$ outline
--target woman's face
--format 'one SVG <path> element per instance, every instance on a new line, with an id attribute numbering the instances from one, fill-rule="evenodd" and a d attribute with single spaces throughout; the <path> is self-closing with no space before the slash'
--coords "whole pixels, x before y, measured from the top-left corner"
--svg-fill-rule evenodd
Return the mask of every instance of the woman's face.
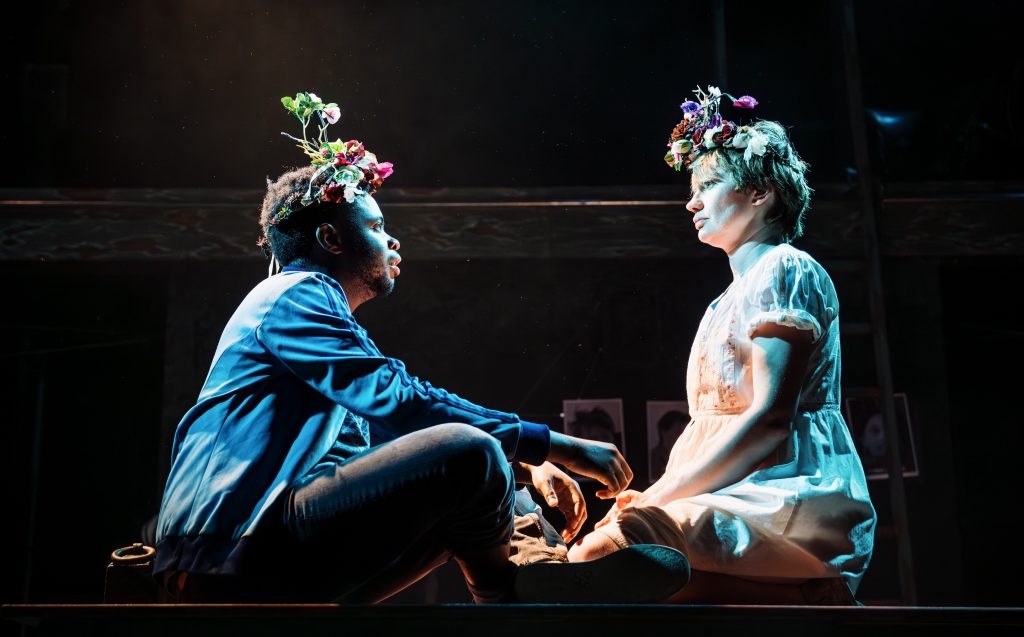
<path id="1" fill-rule="evenodd" d="M 691 178 L 691 197 L 685 207 L 692 213 L 698 239 L 702 242 L 725 251 L 730 254 L 741 245 L 765 230 L 766 195 L 749 189 L 738 191 L 732 178 L 726 174 L 717 172 L 713 167 L 704 167 L 695 163 Z"/>

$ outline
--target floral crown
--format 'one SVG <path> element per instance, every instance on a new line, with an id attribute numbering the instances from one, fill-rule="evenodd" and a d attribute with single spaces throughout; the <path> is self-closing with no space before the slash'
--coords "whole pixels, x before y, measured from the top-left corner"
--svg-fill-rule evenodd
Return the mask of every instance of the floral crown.
<path id="1" fill-rule="evenodd" d="M 735 122 L 723 119 L 719 112 L 720 103 L 723 96 L 730 98 L 736 108 L 753 109 L 758 105 L 758 101 L 749 95 L 737 99 L 714 86 L 709 86 L 706 92 L 698 86 L 694 92 L 697 99 L 684 101 L 680 106 L 683 112 L 683 118 L 673 130 L 668 143 L 669 149 L 665 156 L 666 163 L 678 171 L 688 167 L 703 153 L 715 148 L 744 150 L 744 159 L 748 162 L 752 155 L 763 156 L 768 147 L 768 137 L 748 126 L 738 126 Z"/>
<path id="2" fill-rule="evenodd" d="M 374 154 L 365 150 L 363 144 L 355 140 L 344 142 L 340 140 L 328 141 L 326 134 L 327 127 L 340 119 L 341 111 L 336 103 L 324 103 L 315 93 L 297 93 L 295 97 L 283 97 L 281 101 L 284 107 L 302 122 L 302 140 L 282 132 L 284 136 L 294 140 L 317 168 L 304 192 L 290 194 L 269 219 L 269 225 L 276 225 L 295 213 L 318 202 L 338 203 L 344 201 L 351 203 L 358 195 L 373 194 L 393 172 L 393 165 L 389 162 L 378 162 Z M 314 114 L 318 120 L 318 134 L 316 139 L 310 140 L 307 136 L 307 128 Z"/>

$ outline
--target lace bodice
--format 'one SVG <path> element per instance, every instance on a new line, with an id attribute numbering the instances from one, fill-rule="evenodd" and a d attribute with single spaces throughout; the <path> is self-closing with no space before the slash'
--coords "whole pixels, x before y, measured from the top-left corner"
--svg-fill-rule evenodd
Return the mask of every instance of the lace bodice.
<path id="1" fill-rule="evenodd" d="M 838 313 L 838 299 L 832 282 L 825 270 L 808 254 L 787 244 L 781 244 L 770 249 L 709 306 L 699 326 L 691 352 L 687 372 L 687 395 L 692 415 L 735 414 L 743 411 L 751 404 L 753 397 L 751 370 L 751 337 L 762 324 L 771 323 L 788 325 L 811 332 L 814 345 L 801 395 L 801 409 L 815 409 L 825 405 L 838 405 L 840 364 Z"/>

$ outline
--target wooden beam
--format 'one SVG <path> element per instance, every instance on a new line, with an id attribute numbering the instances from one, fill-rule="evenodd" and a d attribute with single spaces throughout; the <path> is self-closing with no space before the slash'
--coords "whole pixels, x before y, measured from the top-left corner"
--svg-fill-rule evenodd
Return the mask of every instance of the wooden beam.
<path id="1" fill-rule="evenodd" d="M 454 189 L 382 191 L 379 199 L 390 226 L 403 242 L 403 255 L 419 260 L 514 258 L 703 258 L 717 253 L 695 240 L 689 214 L 684 208 L 685 187 L 614 187 L 561 189 Z M 259 191 L 183 190 L 0 190 L 0 261 L 93 261 L 262 259 L 256 247 Z M 885 257 L 1024 255 L 1024 184 L 945 184 L 912 184 L 887 190 L 879 220 L 879 250 Z M 807 236 L 797 244 L 822 258 L 863 255 L 861 204 L 854 191 L 838 186 L 820 185 L 807 223 Z"/>

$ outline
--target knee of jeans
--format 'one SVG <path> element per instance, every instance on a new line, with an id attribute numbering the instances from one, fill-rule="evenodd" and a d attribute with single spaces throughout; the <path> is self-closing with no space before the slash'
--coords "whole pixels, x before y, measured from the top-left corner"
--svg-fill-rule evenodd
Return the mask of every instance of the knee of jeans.
<path id="1" fill-rule="evenodd" d="M 462 478 L 481 480 L 510 479 L 510 471 L 500 443 L 492 436 L 476 428 L 462 424 L 445 424 L 437 427 L 442 437 L 441 444 L 444 448 L 451 467 L 460 473 Z"/>

